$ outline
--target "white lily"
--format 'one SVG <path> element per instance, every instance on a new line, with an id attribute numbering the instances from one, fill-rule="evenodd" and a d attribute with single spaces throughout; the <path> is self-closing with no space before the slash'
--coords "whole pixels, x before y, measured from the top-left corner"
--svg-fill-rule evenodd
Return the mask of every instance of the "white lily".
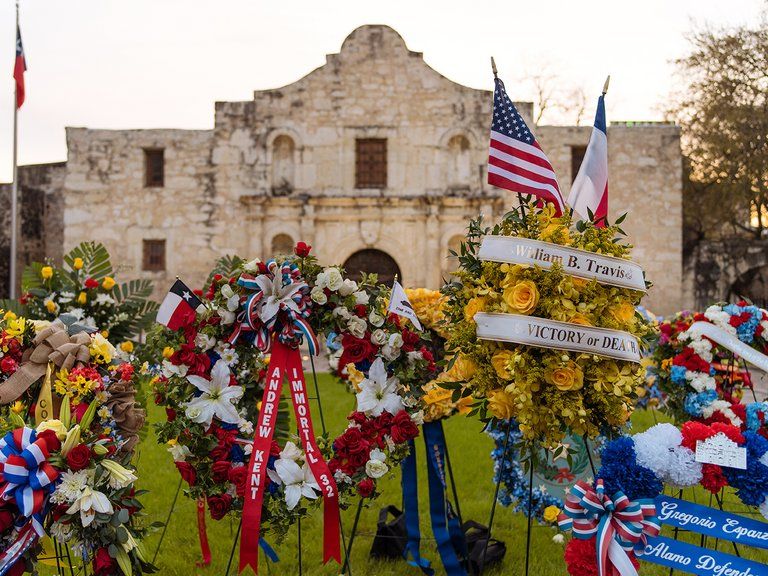
<path id="1" fill-rule="evenodd" d="M 300 466 L 293 460 L 281 458 L 275 461 L 275 470 L 268 469 L 268 474 L 271 480 L 277 484 L 285 486 L 284 490 L 285 498 L 288 510 L 293 510 L 299 503 L 301 496 L 311 499 L 317 499 L 320 488 L 307 464 Z"/>
<path id="2" fill-rule="evenodd" d="M 273 269 L 274 274 L 274 278 L 270 279 L 266 274 L 256 276 L 255 281 L 261 290 L 264 296 L 264 300 L 259 312 L 259 317 L 266 325 L 275 317 L 282 308 L 288 308 L 299 313 L 299 305 L 293 300 L 293 296 L 300 290 L 308 286 L 303 282 L 294 282 L 283 286 L 282 275 L 279 269 Z"/>
<path id="3" fill-rule="evenodd" d="M 106 495 L 89 487 L 85 487 L 81 495 L 66 511 L 67 514 L 73 514 L 80 511 L 82 525 L 85 527 L 89 526 L 95 518 L 96 513 L 112 514 L 114 510 L 111 503 Z"/>
<path id="4" fill-rule="evenodd" d="M 108 470 L 109 474 L 109 484 L 112 488 L 119 489 L 129 486 L 138 479 L 133 470 L 130 470 L 124 467 L 114 460 L 105 459 L 100 462 L 104 468 Z"/>
<path id="5" fill-rule="evenodd" d="M 210 426 L 214 416 L 225 423 L 236 424 L 240 421 L 240 417 L 234 404 L 242 397 L 244 391 L 242 386 L 230 386 L 230 371 L 225 362 L 218 360 L 211 371 L 211 381 L 196 375 L 187 375 L 187 380 L 203 393 L 186 404 L 186 414 L 192 421 Z"/>
<path id="6" fill-rule="evenodd" d="M 280 453 L 280 459 L 296 461 L 304 459 L 304 455 L 300 448 L 291 441 L 287 441 L 285 446 Z"/>
<path id="7" fill-rule="evenodd" d="M 396 377 L 388 377 L 386 369 L 381 358 L 377 358 L 373 363 L 370 368 L 368 377 L 360 382 L 361 391 L 357 393 L 357 411 L 369 413 L 375 417 L 380 416 L 384 410 L 393 415 L 404 409 L 402 400 L 396 392 L 399 381 Z"/>

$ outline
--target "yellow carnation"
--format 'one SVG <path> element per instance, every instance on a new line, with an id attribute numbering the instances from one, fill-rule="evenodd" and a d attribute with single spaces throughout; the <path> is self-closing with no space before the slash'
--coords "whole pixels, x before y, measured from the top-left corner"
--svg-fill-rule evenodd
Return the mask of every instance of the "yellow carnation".
<path id="1" fill-rule="evenodd" d="M 511 396 L 502 389 L 489 392 L 487 407 L 490 413 L 495 417 L 499 419 L 508 419 L 512 417 L 514 404 Z"/>
<path id="2" fill-rule="evenodd" d="M 53 274 L 53 268 L 50 266 L 43 266 L 41 270 L 41 277 L 45 280 L 52 278 Z"/>
<path id="3" fill-rule="evenodd" d="M 549 505 L 551 506 L 546 507 L 543 513 L 543 518 L 546 522 L 551 523 L 556 522 L 559 515 L 560 515 L 561 511 L 558 507 L 554 505 Z"/>
<path id="4" fill-rule="evenodd" d="M 574 362 L 569 360 L 565 366 L 561 366 L 549 369 L 545 371 L 545 380 L 549 383 L 557 387 L 559 391 L 580 390 L 583 386 L 583 373 L 580 367 Z"/>
<path id="5" fill-rule="evenodd" d="M 484 311 L 486 306 L 486 298 L 482 297 L 474 297 L 468 301 L 464 308 L 464 314 L 466 322 L 474 322 L 474 316 L 476 313 Z"/>
<path id="6" fill-rule="evenodd" d="M 73 260 L 73 262 L 72 266 L 74 270 L 79 270 L 83 268 L 84 263 L 82 258 L 78 257 Z"/>
<path id="7" fill-rule="evenodd" d="M 535 283 L 529 280 L 523 280 L 511 288 L 504 290 L 503 297 L 507 305 L 512 311 L 524 314 L 530 314 L 537 306 L 539 299 L 539 293 Z"/>
<path id="8" fill-rule="evenodd" d="M 129 353 L 129 354 L 133 352 L 134 348 L 134 346 L 133 342 L 129 341 L 125 341 L 120 344 L 120 349 L 124 352 Z"/>
<path id="9" fill-rule="evenodd" d="M 87 296 L 86 292 L 82 291 L 83 292 L 80 292 L 77 298 L 77 302 L 82 305 L 85 305 L 87 301 Z"/>
<path id="10" fill-rule="evenodd" d="M 514 356 L 514 352 L 504 349 L 503 349 L 496 352 L 493 356 L 491 362 L 498 376 L 503 379 L 507 380 L 511 380 L 513 376 L 509 368 L 509 362 Z"/>
<path id="11" fill-rule="evenodd" d="M 103 289 L 108 291 L 112 289 L 115 285 L 116 283 L 115 281 L 112 277 L 106 276 L 102 282 L 102 287 Z"/>

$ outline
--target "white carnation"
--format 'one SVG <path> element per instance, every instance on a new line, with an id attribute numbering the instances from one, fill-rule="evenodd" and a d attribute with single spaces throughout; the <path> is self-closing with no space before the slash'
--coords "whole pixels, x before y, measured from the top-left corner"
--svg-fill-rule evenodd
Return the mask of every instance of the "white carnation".
<path id="1" fill-rule="evenodd" d="M 367 475 L 372 478 L 377 479 L 383 476 L 388 472 L 389 468 L 383 461 L 371 459 L 367 462 L 365 467 Z"/>
<path id="2" fill-rule="evenodd" d="M 381 327 L 385 321 L 384 317 L 379 314 L 375 311 L 371 311 L 368 318 L 370 323 L 375 327 Z"/>
<path id="3" fill-rule="evenodd" d="M 316 286 L 310 291 L 310 296 L 313 302 L 320 305 L 323 305 L 327 303 L 327 297 L 324 291 L 324 289 L 319 287 L 320 286 Z"/>
<path id="4" fill-rule="evenodd" d="M 356 282 L 350 279 L 345 279 L 340 287 L 338 291 L 341 296 L 344 297 L 348 296 L 353 293 L 357 290 L 358 286 Z"/>
<path id="5" fill-rule="evenodd" d="M 380 346 L 384 345 L 387 340 L 387 335 L 385 331 L 381 329 L 375 329 L 371 335 L 371 342 L 376 345 Z"/>

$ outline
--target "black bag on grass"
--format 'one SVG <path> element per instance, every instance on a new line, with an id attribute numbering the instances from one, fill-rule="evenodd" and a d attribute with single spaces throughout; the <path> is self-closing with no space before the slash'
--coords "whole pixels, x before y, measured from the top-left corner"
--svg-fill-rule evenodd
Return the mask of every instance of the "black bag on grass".
<path id="1" fill-rule="evenodd" d="M 492 538 L 489 541 L 489 529 L 480 523 L 471 520 L 466 522 L 462 526 L 462 530 L 464 531 L 468 550 L 468 568 L 471 575 L 478 575 L 482 573 L 483 569 L 501 563 L 506 553 L 506 543 Z"/>
<path id="2" fill-rule="evenodd" d="M 407 543 L 407 532 L 405 522 L 405 517 L 401 510 L 400 510 L 392 504 L 380 510 L 377 526 L 377 530 L 370 551 L 370 557 L 376 559 L 399 559 L 403 557 Z M 388 522 L 388 514 L 393 516 L 392 520 Z"/>

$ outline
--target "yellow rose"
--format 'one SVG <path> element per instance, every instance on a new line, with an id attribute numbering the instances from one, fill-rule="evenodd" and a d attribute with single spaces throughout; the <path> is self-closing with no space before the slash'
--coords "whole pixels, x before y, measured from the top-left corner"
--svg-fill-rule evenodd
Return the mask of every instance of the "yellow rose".
<path id="1" fill-rule="evenodd" d="M 111 277 L 108 276 L 103 279 L 102 285 L 103 289 L 108 291 L 112 289 L 115 285 L 116 284 L 115 280 Z"/>
<path id="2" fill-rule="evenodd" d="M 61 421 L 56 419 L 47 420 L 39 424 L 36 429 L 36 433 L 40 433 L 46 430 L 53 430 L 59 440 L 64 440 L 67 435 L 67 429 Z"/>
<path id="3" fill-rule="evenodd" d="M 87 296 L 86 292 L 82 291 L 84 292 L 80 292 L 77 298 L 77 302 L 82 305 L 86 304 L 87 300 Z"/>
<path id="4" fill-rule="evenodd" d="M 476 363 L 470 358 L 464 354 L 460 354 L 453 365 L 451 372 L 457 376 L 458 380 L 465 382 L 470 380 L 474 375 L 477 369 Z"/>
<path id="5" fill-rule="evenodd" d="M 82 258 L 78 257 L 73 260 L 73 262 L 72 266 L 75 270 L 79 270 L 83 268 L 84 263 Z"/>
<path id="6" fill-rule="evenodd" d="M 610 310 L 611 315 L 619 322 L 625 324 L 629 324 L 633 322 L 635 318 L 635 309 L 633 305 L 627 302 L 625 302 L 617 306 L 611 307 Z"/>
<path id="7" fill-rule="evenodd" d="M 547 523 L 552 523 L 556 522 L 559 515 L 560 515 L 561 511 L 558 507 L 554 505 L 549 505 L 551 506 L 546 507 L 543 514 L 543 518 Z"/>
<path id="8" fill-rule="evenodd" d="M 97 333 L 93 335 L 89 349 L 93 361 L 106 364 L 110 363 L 116 351 L 110 342 L 100 333 Z"/>
<path id="9" fill-rule="evenodd" d="M 47 299 L 49 300 L 45 300 L 45 306 L 48 312 L 52 314 L 56 312 L 57 306 L 57 304 L 51 299 Z"/>
<path id="10" fill-rule="evenodd" d="M 41 270 L 41 275 L 44 280 L 47 280 L 53 277 L 53 268 L 50 266 L 43 266 Z"/>
<path id="11" fill-rule="evenodd" d="M 467 301 L 469 302 L 465 305 L 464 312 L 465 320 L 468 322 L 474 322 L 474 315 L 485 310 L 486 303 L 486 299 L 483 297 L 475 297 Z"/>
<path id="12" fill-rule="evenodd" d="M 513 378 L 509 368 L 509 363 L 514 355 L 514 353 L 508 350 L 503 349 L 496 352 L 493 356 L 491 362 L 498 376 L 503 379 L 510 380 Z"/>
<path id="13" fill-rule="evenodd" d="M 129 341 L 125 341 L 120 344 L 120 349 L 124 352 L 129 353 L 129 354 L 133 352 L 134 348 L 134 346 L 133 342 Z"/>
<path id="14" fill-rule="evenodd" d="M 585 326 L 593 326 L 589 319 L 584 315 L 580 313 L 576 313 L 568 320 L 572 323 Z"/>
<path id="15" fill-rule="evenodd" d="M 162 354 L 165 359 L 169 359 L 175 352 L 174 348 L 169 346 L 168 346 L 163 349 L 163 353 Z"/>
<path id="16" fill-rule="evenodd" d="M 510 419 L 513 415 L 513 404 L 512 397 L 506 393 L 502 388 L 491 392 L 488 397 L 488 401 L 487 408 L 494 417 L 501 419 Z"/>
<path id="17" fill-rule="evenodd" d="M 511 288 L 507 289 L 503 292 L 503 297 L 508 306 L 514 311 L 523 314 L 530 314 L 537 306 L 539 299 L 539 293 L 535 283 L 529 280 L 523 280 Z"/>
<path id="18" fill-rule="evenodd" d="M 565 366 L 553 368 L 545 371 L 545 380 L 549 383 L 557 387 L 559 391 L 580 390 L 583 386 L 583 373 L 580 367 L 574 362 L 569 360 Z"/>

